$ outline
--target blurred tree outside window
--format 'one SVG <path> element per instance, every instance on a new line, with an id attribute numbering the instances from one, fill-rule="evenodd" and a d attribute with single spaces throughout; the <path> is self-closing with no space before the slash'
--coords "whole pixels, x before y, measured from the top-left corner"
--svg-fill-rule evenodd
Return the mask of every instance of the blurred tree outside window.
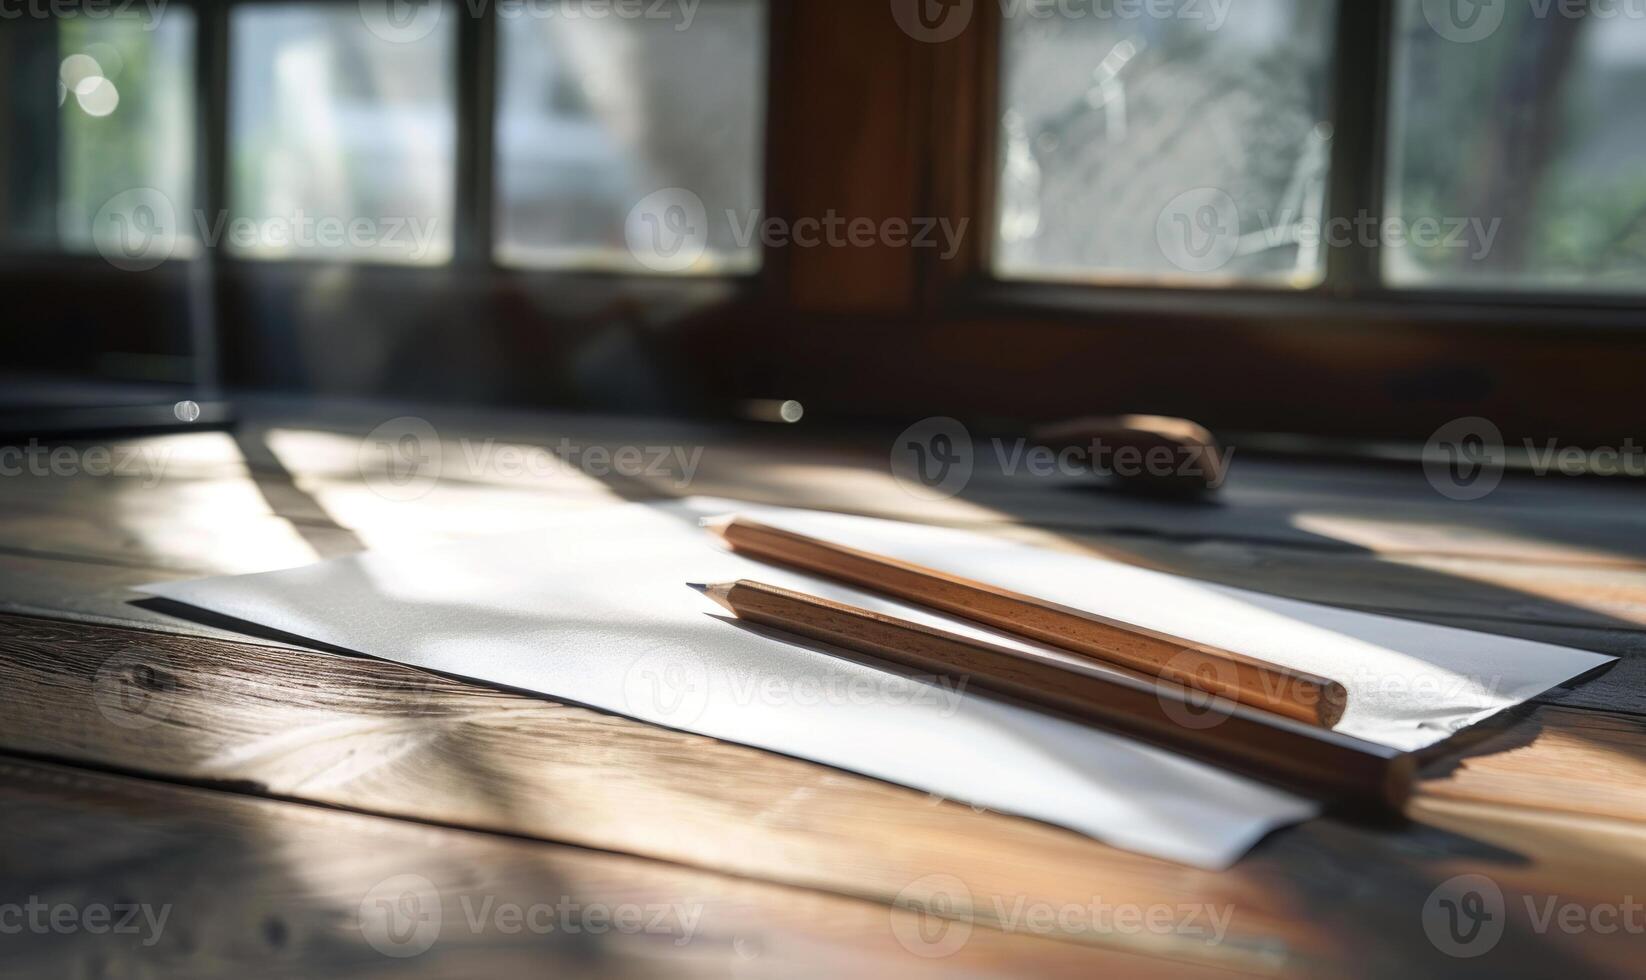
<path id="1" fill-rule="evenodd" d="M 1327 183 L 1332 132 L 1329 110 L 1331 56 L 1336 4 L 1319 0 L 1241 0 L 1227 6 L 1187 0 L 1130 7 L 1103 3 L 1044 4 L 1029 1 L 1005 6 L 994 268 L 1005 277 L 1074 280 L 1142 280 L 1214 285 L 1232 282 L 1302 287 L 1318 284 L 1325 270 L 1319 228 Z"/>
<path id="2" fill-rule="evenodd" d="M 132 210 L 117 206 L 137 192 L 156 206 L 136 209 L 147 227 L 123 229 L 133 235 L 165 235 L 171 257 L 188 257 L 196 248 L 192 217 L 196 149 L 194 61 L 195 17 L 187 7 L 167 6 L 151 21 L 146 15 L 17 19 L 4 25 L 4 52 L 9 149 L 6 166 L 6 206 L 0 210 L 0 236 L 27 247 L 86 253 L 108 246 L 107 236 L 121 233 L 118 223 L 102 228 L 112 209 L 128 220 Z"/>
<path id="3" fill-rule="evenodd" d="M 458 7 L 447 8 L 428 32 L 397 39 L 374 32 L 355 4 L 273 3 L 236 6 L 231 19 L 229 142 L 230 213 L 217 235 L 231 253 L 254 259 L 301 258 L 423 265 L 441 264 L 451 259 L 454 238 L 456 89 L 455 45 Z"/>
<path id="4" fill-rule="evenodd" d="M 1392 97 L 1387 211 L 1410 223 L 1424 218 L 1496 230 L 1489 240 L 1477 232 L 1465 244 L 1383 249 L 1384 277 L 1395 286 L 1549 290 L 1637 291 L 1646 286 L 1646 21 L 1630 13 L 1631 5 L 1572 3 L 1547 5 L 1500 4 L 1492 20 L 1472 24 L 1468 33 L 1452 28 L 1421 0 L 1401 0 Z"/>
<path id="5" fill-rule="evenodd" d="M 766 6 L 761 0 L 703 0 L 687 15 L 687 5 L 669 5 L 664 16 L 587 18 L 562 15 L 500 18 L 497 108 L 496 253 L 500 261 L 513 266 L 655 271 L 639 264 L 629 247 L 630 235 L 647 233 L 646 219 L 673 225 L 657 231 L 689 239 L 696 248 L 669 272 L 690 273 L 750 272 L 759 266 L 759 241 L 742 233 L 758 216 L 763 190 Z M 639 214 L 644 202 L 659 202 L 655 215 Z"/>

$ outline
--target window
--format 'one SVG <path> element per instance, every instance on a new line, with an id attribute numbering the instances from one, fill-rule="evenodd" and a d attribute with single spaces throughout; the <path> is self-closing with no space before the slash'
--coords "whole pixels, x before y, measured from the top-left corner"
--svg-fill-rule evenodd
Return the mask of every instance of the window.
<path id="1" fill-rule="evenodd" d="M 447 262 L 452 255 L 455 182 L 455 15 L 438 17 L 425 31 L 374 31 L 356 4 L 245 4 L 234 8 L 231 23 L 231 101 L 229 114 L 230 212 L 223 228 L 212 230 L 232 253 L 253 258 L 300 257 L 427 265 Z"/>
<path id="2" fill-rule="evenodd" d="M 1325 197 L 1332 133 L 1328 104 L 1335 6 L 1320 0 L 1248 0 L 1230 5 L 1178 0 L 1156 4 L 1022 2 L 1003 5 L 1002 97 L 994 264 L 1005 277 L 1179 281 L 1205 285 L 1238 282 L 1302 287 L 1319 282 L 1325 270 L 1318 228 Z"/>
<path id="3" fill-rule="evenodd" d="M 656 16 L 581 18 L 561 3 L 531 6 L 537 16 L 500 16 L 496 183 L 497 257 L 509 265 L 613 268 L 626 271 L 683 273 L 748 271 L 759 265 L 758 245 L 751 234 L 762 195 L 765 5 L 751 0 L 704 0 L 699 5 L 650 5 Z"/>
<path id="4" fill-rule="evenodd" d="M 1385 241 L 1381 260 L 1386 278 L 1396 286 L 1531 289 L 1640 290 L 1646 281 L 1646 174 L 1646 21 L 1613 6 L 1511 4 L 1483 5 L 1480 19 L 1453 23 L 1434 4 L 1405 0 L 1400 5 L 1392 111 L 1388 212 L 1415 231 L 1420 220 L 1448 233 L 1428 236 L 1426 246 Z"/>
<path id="5" fill-rule="evenodd" d="M 193 252 L 192 215 L 196 149 L 193 62 L 196 24 L 191 10 L 173 5 L 156 14 L 23 20 L 6 24 L 6 57 L 0 57 L 9 117 L 8 136 L 21 151 L 11 154 L 4 173 L 5 202 L 0 208 L 0 233 L 18 245 L 80 252 L 102 251 L 114 262 L 141 266 Z"/>

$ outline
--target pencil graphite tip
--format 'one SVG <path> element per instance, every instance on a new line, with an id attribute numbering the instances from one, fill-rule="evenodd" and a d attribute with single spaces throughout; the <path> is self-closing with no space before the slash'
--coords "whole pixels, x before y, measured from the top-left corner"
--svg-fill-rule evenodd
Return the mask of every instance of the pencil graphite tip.
<path id="1" fill-rule="evenodd" d="M 731 589 L 730 583 L 711 584 L 687 583 L 688 587 L 706 596 L 728 611 L 736 613 L 728 599 Z"/>
<path id="2" fill-rule="evenodd" d="M 714 517 L 702 518 L 699 522 L 700 527 L 717 534 L 724 532 L 736 519 L 736 515 L 725 515 Z"/>

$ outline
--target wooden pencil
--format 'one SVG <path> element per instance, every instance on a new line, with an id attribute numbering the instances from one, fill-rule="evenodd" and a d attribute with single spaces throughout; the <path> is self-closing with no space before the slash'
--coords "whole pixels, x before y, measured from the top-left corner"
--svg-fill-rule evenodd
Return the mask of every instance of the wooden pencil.
<path id="1" fill-rule="evenodd" d="M 1400 809 L 1409 795 L 1416 765 L 1410 754 L 1305 725 L 1237 708 L 1227 701 L 1195 704 L 1179 686 L 1120 677 L 1112 679 L 1065 665 L 1042 655 L 1025 653 L 829 600 L 742 579 L 733 583 L 691 585 L 740 619 L 829 646 L 836 653 L 864 663 L 956 684 L 960 690 L 988 694 L 1126 734 L 1254 777 L 1349 810 L 1383 814 Z"/>
<path id="2" fill-rule="evenodd" d="M 735 517 L 703 522 L 735 553 L 790 567 L 944 612 L 999 630 L 1274 713 L 1309 724 L 1330 728 L 1341 718 L 1349 697 L 1343 686 L 1333 680 L 1202 643 L 1198 643 L 903 561 Z"/>

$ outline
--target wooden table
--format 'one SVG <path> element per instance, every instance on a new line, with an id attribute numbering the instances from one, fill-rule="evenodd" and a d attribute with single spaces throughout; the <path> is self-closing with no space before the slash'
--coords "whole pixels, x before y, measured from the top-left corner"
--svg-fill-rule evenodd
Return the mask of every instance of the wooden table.
<path id="1" fill-rule="evenodd" d="M 978 471 L 960 497 L 932 502 L 907 494 L 888 472 L 890 438 L 648 422 L 263 402 L 238 430 L 115 440 L 58 457 L 0 478 L 0 771 L 0 963 L 25 975 L 172 976 L 372 974 L 479 975 L 1178 975 L 1183 974 L 1576 976 L 1636 970 L 1646 951 L 1646 630 L 1646 514 L 1635 486 L 1511 476 L 1487 499 L 1459 504 L 1435 493 L 1417 468 L 1237 458 L 1221 506 L 1155 503 L 1119 496 L 1078 478 Z M 1617 654 L 1625 659 L 1602 677 L 1540 697 L 1433 752 L 1404 826 L 1375 828 L 1322 819 L 1275 833 L 1227 873 L 1195 870 L 1124 852 L 1056 828 L 774 754 L 381 662 L 247 638 L 132 604 L 131 586 L 158 579 L 283 568 L 368 548 L 405 547 L 529 526 L 566 510 L 691 492 L 964 526 L 1258 590 Z M 1459 959 L 1444 949 L 1462 875 L 1485 875 L 1503 902 L 1456 924 L 1484 926 Z M 439 480 L 392 466 L 410 414 L 439 432 Z M 702 450 L 691 478 L 647 464 L 652 446 Z M 643 462 L 618 474 L 580 450 L 640 446 Z"/>

